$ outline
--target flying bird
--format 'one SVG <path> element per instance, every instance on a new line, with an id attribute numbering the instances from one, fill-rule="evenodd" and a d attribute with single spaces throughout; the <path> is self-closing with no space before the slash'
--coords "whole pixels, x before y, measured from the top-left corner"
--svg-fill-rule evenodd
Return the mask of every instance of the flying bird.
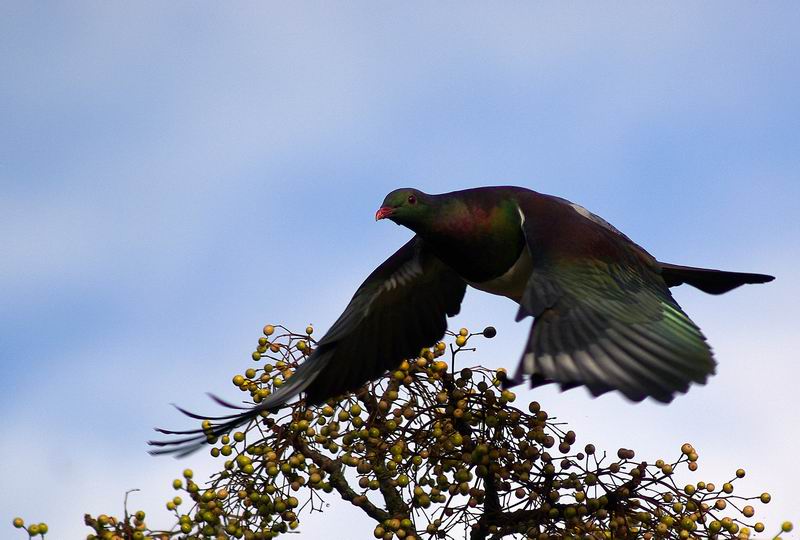
<path id="1" fill-rule="evenodd" d="M 648 397 L 667 403 L 694 383 L 704 384 L 715 369 L 715 360 L 703 334 L 673 298 L 668 288 L 686 283 L 710 294 L 722 294 L 744 284 L 770 282 L 773 276 L 690 267 L 660 262 L 605 220 L 570 201 L 515 186 L 477 188 L 433 195 L 409 187 L 389 192 L 375 215 L 376 220 L 387 219 L 412 230 L 416 235 L 379 266 L 363 282 L 339 318 L 317 343 L 317 347 L 283 387 L 256 405 L 219 419 L 212 432 L 219 436 L 249 421 L 265 410 L 276 410 L 301 393 L 313 405 L 359 387 L 444 337 L 448 318 L 457 314 L 467 286 L 511 299 L 518 304 L 517 321 L 533 316 L 533 323 L 515 375 L 506 384 L 520 384 L 527 375 L 532 386 L 555 382 L 563 389 L 584 385 L 595 397 L 615 389 L 634 402 Z M 162 448 L 152 453 L 189 453 L 206 442 L 206 431 L 158 431 L 191 436 L 183 439 L 150 442 Z"/>

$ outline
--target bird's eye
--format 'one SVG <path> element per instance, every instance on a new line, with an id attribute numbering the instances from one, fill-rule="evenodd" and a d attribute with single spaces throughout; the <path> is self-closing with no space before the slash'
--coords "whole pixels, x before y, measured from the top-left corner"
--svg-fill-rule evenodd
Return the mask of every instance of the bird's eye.
<path id="1" fill-rule="evenodd" d="M 407 200 L 408 204 L 412 204 L 410 205 L 416 204 L 417 200 L 415 195 L 411 194 L 413 195 L 409 195 Z"/>

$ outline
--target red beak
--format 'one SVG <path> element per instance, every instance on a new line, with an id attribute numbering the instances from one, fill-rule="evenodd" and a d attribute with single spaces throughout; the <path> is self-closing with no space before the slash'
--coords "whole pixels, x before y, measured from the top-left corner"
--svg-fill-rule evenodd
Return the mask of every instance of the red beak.
<path id="1" fill-rule="evenodd" d="M 390 207 L 386 206 L 380 208 L 375 215 L 375 221 L 380 220 L 388 217 L 392 215 L 394 211 L 394 209 Z"/>

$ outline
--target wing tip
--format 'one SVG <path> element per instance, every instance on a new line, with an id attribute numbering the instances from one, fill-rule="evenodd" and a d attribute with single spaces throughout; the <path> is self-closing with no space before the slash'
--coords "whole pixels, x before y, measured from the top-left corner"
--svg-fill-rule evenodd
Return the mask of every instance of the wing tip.
<path id="1" fill-rule="evenodd" d="M 666 405 L 674 401 L 678 396 L 687 394 L 693 384 L 702 385 L 707 384 L 708 378 L 713 372 L 684 381 L 680 386 L 668 388 L 657 388 L 652 387 L 635 389 L 629 385 L 621 386 L 597 382 L 588 382 L 584 380 L 571 379 L 562 381 L 547 377 L 540 372 L 525 373 L 522 369 L 518 369 L 514 377 L 503 380 L 503 389 L 522 384 L 527 380 L 531 389 L 555 383 L 561 393 L 580 387 L 585 387 L 591 397 L 596 398 L 613 392 L 617 392 L 628 401 L 637 404 L 647 400 Z"/>

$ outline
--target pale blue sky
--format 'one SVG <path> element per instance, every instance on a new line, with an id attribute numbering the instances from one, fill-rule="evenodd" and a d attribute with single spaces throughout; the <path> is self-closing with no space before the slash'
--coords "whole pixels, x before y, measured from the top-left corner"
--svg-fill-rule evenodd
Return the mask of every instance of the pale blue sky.
<path id="1" fill-rule="evenodd" d="M 204 391 L 237 397 L 227 380 L 245 367 L 260 329 L 268 321 L 326 329 L 365 275 L 411 235 L 407 230 L 372 220 L 386 191 L 410 184 L 432 193 L 488 184 L 516 184 L 569 198 L 600 214 L 664 261 L 776 274 L 776 282 L 714 298 L 681 287 L 675 296 L 707 334 L 719 360 L 718 375 L 668 406 L 630 404 L 614 395 L 592 401 L 584 390 L 520 392 L 572 424 L 582 442 L 631 447 L 652 460 L 690 439 L 701 452 L 701 478 L 721 482 L 740 465 L 752 472 L 742 488 L 775 495 L 766 518 L 800 520 L 790 487 L 800 479 L 791 462 L 800 439 L 797 417 L 798 337 L 796 322 L 800 249 L 800 5 L 794 2 L 621 4 L 383 4 L 365 3 L 235 4 L 6 1 L 0 7 L 0 415 L 2 419 L 0 529 L 7 538 L 13 514 L 49 522 L 55 538 L 81 538 L 83 512 L 120 512 L 124 490 L 138 487 L 131 504 L 158 516 L 171 493 L 170 480 L 184 465 L 209 470 L 203 456 L 182 462 L 147 456 L 145 444 L 154 425 L 187 426 L 168 402 L 209 410 Z M 473 291 L 454 325 L 496 325 L 500 335 L 474 359 L 493 366 L 516 364 L 528 327 L 514 322 L 513 304 Z M 345 508 L 307 522 L 308 538 L 335 521 L 357 516 Z"/>

